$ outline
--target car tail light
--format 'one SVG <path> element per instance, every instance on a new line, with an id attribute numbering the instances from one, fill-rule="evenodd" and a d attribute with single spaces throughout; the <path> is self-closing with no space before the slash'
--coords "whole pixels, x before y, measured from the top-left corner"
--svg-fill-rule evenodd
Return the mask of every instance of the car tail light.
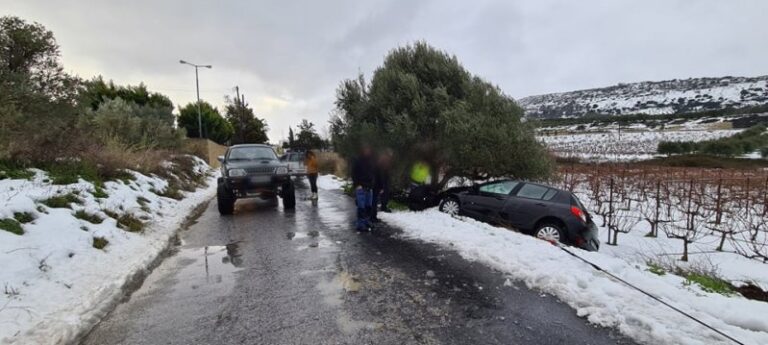
<path id="1" fill-rule="evenodd" d="M 572 206 L 570 210 L 573 215 L 578 218 L 581 222 L 586 223 L 586 216 L 584 212 L 579 208 L 575 206 Z"/>

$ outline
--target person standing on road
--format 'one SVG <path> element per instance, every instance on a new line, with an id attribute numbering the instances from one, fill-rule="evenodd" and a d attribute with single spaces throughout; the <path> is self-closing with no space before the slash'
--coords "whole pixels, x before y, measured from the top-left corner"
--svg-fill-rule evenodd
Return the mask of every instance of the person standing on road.
<path id="1" fill-rule="evenodd" d="M 379 222 L 377 215 L 379 201 L 381 204 L 381 212 L 391 212 L 388 207 L 390 188 L 390 173 L 393 154 L 391 149 L 385 149 L 377 159 L 375 171 L 375 181 L 373 191 L 372 213 L 371 218 L 374 223 Z"/>
<path id="2" fill-rule="evenodd" d="M 305 157 L 305 163 L 307 175 L 308 179 L 310 183 L 311 195 L 311 200 L 316 200 L 318 197 L 317 183 L 318 173 L 318 167 L 316 155 L 313 150 L 307 150 Z"/>
<path id="3" fill-rule="evenodd" d="M 370 221 L 371 212 L 373 205 L 373 193 L 372 189 L 375 182 L 375 167 L 370 146 L 365 145 L 361 148 L 360 155 L 353 161 L 352 168 L 352 181 L 355 188 L 355 197 L 357 212 L 356 230 L 361 231 L 370 231 L 372 227 Z"/>

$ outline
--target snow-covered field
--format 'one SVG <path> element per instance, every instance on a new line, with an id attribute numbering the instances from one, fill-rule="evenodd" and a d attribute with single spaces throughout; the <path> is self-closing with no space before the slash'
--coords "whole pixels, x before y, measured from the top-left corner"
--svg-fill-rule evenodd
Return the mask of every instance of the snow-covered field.
<path id="1" fill-rule="evenodd" d="M 0 218 L 14 218 L 14 213 L 26 213 L 35 219 L 23 225 L 24 235 L 18 235 L 0 229 L 0 285 L 4 292 L 0 297 L 0 342 L 4 344 L 57 344 L 71 342 L 101 319 L 122 296 L 123 288 L 134 276 L 142 274 L 165 248 L 192 209 L 215 195 L 215 176 L 209 175 L 206 186 L 186 195 L 181 201 L 156 195 L 153 191 L 164 190 L 168 183 L 161 178 L 132 173 L 136 180 L 124 182 L 106 182 L 104 190 L 108 196 L 94 197 L 99 193 L 91 183 L 82 180 L 78 183 L 67 185 L 51 185 L 42 171 L 36 170 L 33 180 L 0 180 Z M 146 224 L 142 232 L 129 232 L 126 225 L 120 226 L 105 211 L 118 215 L 130 214 Z M 72 200 L 78 199 L 68 207 L 56 208 L 43 205 L 45 199 L 68 194 Z M 209 167 L 201 160 L 197 159 L 197 171 L 208 173 Z M 109 242 L 102 250 L 95 247 L 94 239 L 105 239 Z M 80 210 L 80 219 L 74 215 Z"/>
<path id="2" fill-rule="evenodd" d="M 633 131 L 624 130 L 620 133 L 615 128 L 608 131 L 564 134 L 560 135 L 544 135 L 537 137 L 556 155 L 563 157 L 573 157 L 593 161 L 628 161 L 654 158 L 660 141 L 701 141 L 731 136 L 741 130 L 724 130 L 702 129 L 671 130 L 655 131 L 651 130 Z"/>
<path id="3" fill-rule="evenodd" d="M 381 215 L 383 220 L 404 230 L 404 237 L 434 243 L 456 250 L 465 258 L 478 261 L 498 269 L 508 275 L 510 279 L 523 281 L 528 286 L 556 296 L 576 310 L 578 315 L 597 325 L 615 327 L 628 336 L 646 344 L 732 344 L 728 340 L 661 304 L 596 270 L 549 243 L 524 235 L 465 218 L 454 218 L 433 209 L 422 212 L 405 212 Z M 626 249 L 604 249 L 600 252 L 587 252 L 573 248 L 568 249 L 610 272 L 694 316 L 746 344 L 768 344 L 768 303 L 750 300 L 737 296 L 728 297 L 718 294 L 705 292 L 695 284 L 686 284 L 684 278 L 672 274 L 658 275 L 651 272 L 645 264 L 623 257 L 632 251 L 631 246 Z"/>

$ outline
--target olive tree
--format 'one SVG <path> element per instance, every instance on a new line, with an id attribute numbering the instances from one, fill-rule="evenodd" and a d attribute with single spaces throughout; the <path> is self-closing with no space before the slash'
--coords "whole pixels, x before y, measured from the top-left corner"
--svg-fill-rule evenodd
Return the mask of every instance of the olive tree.
<path id="1" fill-rule="evenodd" d="M 486 178 L 504 176 L 523 178 L 539 178 L 547 176 L 552 168 L 552 163 L 543 146 L 535 138 L 533 128 L 522 119 L 523 111 L 512 98 L 504 94 L 499 88 L 468 72 L 455 57 L 420 41 L 410 45 L 394 49 L 385 57 L 383 65 L 375 70 L 369 83 L 361 74 L 358 78 L 343 81 L 337 90 L 336 109 L 330 123 L 331 140 L 335 148 L 346 156 L 353 156 L 358 146 L 364 143 L 393 149 L 397 156 L 395 169 L 401 173 L 417 160 L 426 161 L 432 168 L 432 183 L 442 186 L 452 177 Z"/>

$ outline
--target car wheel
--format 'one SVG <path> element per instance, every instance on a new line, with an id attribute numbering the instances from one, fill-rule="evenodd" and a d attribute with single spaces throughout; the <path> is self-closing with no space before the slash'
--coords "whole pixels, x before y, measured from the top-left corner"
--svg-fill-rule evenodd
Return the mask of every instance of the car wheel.
<path id="1" fill-rule="evenodd" d="M 460 204 L 458 199 L 454 197 L 449 197 L 444 199 L 440 204 L 439 210 L 450 215 L 459 215 L 461 211 Z"/>
<path id="2" fill-rule="evenodd" d="M 564 243 L 565 239 L 564 232 L 561 226 L 557 224 L 551 223 L 544 223 L 537 228 L 534 232 L 534 237 L 553 243 Z"/>
<path id="3" fill-rule="evenodd" d="M 284 209 L 294 209 L 296 204 L 295 193 L 293 183 L 289 182 L 283 185 L 282 191 L 283 205 Z"/>
<path id="4" fill-rule="evenodd" d="M 229 215 L 233 214 L 236 198 L 233 193 L 226 188 L 223 184 L 219 184 L 217 191 L 217 200 L 219 213 L 222 215 Z"/>

